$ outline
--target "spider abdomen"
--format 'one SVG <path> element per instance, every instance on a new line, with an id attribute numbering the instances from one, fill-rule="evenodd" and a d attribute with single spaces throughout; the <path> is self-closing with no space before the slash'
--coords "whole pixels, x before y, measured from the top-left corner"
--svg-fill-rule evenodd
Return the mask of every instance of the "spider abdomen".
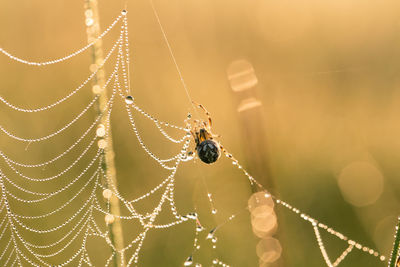
<path id="1" fill-rule="evenodd" d="M 220 155 L 220 150 L 219 146 L 215 141 L 211 140 L 206 140 L 202 142 L 196 147 L 197 153 L 200 159 L 204 162 L 208 164 L 214 163 L 219 157 Z"/>

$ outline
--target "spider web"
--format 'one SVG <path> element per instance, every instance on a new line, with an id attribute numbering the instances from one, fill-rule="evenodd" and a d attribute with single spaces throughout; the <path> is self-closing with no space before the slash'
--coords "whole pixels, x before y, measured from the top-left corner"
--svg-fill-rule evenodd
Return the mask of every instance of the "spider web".
<path id="1" fill-rule="evenodd" d="M 129 75 L 129 50 L 127 12 L 123 11 L 104 32 L 86 46 L 64 57 L 44 62 L 34 62 L 16 57 L 0 47 L 0 51 L 9 58 L 24 64 L 41 67 L 66 61 L 88 49 L 119 25 L 120 34 L 106 55 L 103 62 L 77 87 L 64 97 L 46 106 L 29 109 L 12 103 L 0 96 L 0 101 L 11 109 L 24 113 L 35 113 L 48 111 L 56 106 L 69 100 L 93 80 L 99 70 L 106 64 L 110 64 L 113 70 L 106 79 L 106 84 L 99 90 L 108 90 L 110 97 L 103 110 L 93 120 L 76 140 L 57 155 L 43 162 L 22 162 L 13 158 L 0 149 L 0 155 L 7 168 L 0 169 L 1 198 L 0 203 L 0 266 L 30 265 L 37 266 L 80 266 L 85 265 L 94 266 L 88 251 L 87 245 L 89 237 L 97 237 L 105 241 L 112 251 L 106 260 L 105 266 L 111 266 L 114 257 L 119 257 L 121 265 L 132 266 L 137 265 L 144 240 L 151 229 L 166 229 L 182 223 L 193 222 L 195 235 L 193 250 L 184 263 L 185 267 L 196 264 L 194 256 L 198 249 L 198 233 L 204 230 L 196 213 L 178 214 L 175 201 L 175 176 L 180 166 L 194 157 L 188 152 L 192 141 L 190 132 L 192 119 L 190 113 L 180 126 L 161 121 L 138 106 L 130 94 Z M 112 112 L 115 105 L 122 105 L 126 112 L 131 130 L 144 152 L 162 168 L 168 172 L 161 182 L 149 191 L 133 199 L 128 199 L 121 194 L 103 167 L 110 136 Z M 276 204 L 288 209 L 310 224 L 314 231 L 321 252 L 327 266 L 338 266 L 341 262 L 354 248 L 380 258 L 383 262 L 386 258 L 374 250 L 360 244 L 304 213 L 287 203 L 269 194 L 266 189 L 251 176 L 230 153 L 224 150 L 225 156 L 248 178 L 249 182 L 265 192 L 264 197 L 273 199 Z M 177 147 L 174 154 L 167 158 L 161 158 L 149 149 L 136 125 L 135 116 L 142 116 L 153 124 L 168 142 L 174 143 Z M 0 131 L 9 138 L 28 144 L 39 143 L 57 136 L 76 124 L 97 102 L 100 95 L 95 95 L 83 109 L 75 113 L 74 118 L 55 131 L 39 137 L 22 137 L 0 124 Z M 138 226 L 139 230 L 137 235 L 127 241 L 122 249 L 116 248 L 112 241 L 110 227 L 116 219 L 131 222 Z M 332 261 L 329 257 L 320 234 L 321 229 L 326 231 L 347 243 L 348 247 L 338 258 Z M 53 175 L 38 177 L 27 174 L 28 170 L 52 168 L 75 151 L 78 154 L 68 166 Z M 140 202 L 152 196 L 158 198 L 157 204 L 150 210 L 143 212 L 139 211 Z M 118 198 L 121 207 L 128 215 L 112 214 L 110 207 L 111 197 Z M 168 210 L 173 219 L 162 224 L 156 221 L 163 210 Z M 223 224 L 209 230 L 207 238 L 216 243 L 215 235 Z M 168 133 L 169 128 L 181 132 L 181 137 L 175 138 Z M 218 259 L 214 259 L 211 264 L 225 266 L 229 266 Z M 50 227 L 46 227 L 49 217 L 58 223 Z M 79 168 L 79 175 L 71 175 L 71 170 Z M 225 222 L 233 220 L 236 215 L 231 215 Z M 85 160 L 90 163 L 82 165 Z M 18 207 L 25 206 L 23 211 Z M 101 123 L 104 118 L 106 123 Z"/>

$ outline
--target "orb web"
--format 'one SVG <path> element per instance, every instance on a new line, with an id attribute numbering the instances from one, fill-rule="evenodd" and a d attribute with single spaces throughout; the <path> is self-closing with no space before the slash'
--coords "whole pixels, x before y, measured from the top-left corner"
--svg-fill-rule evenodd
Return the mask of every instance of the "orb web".
<path id="1" fill-rule="evenodd" d="M 201 266 L 196 260 L 196 254 L 199 249 L 199 233 L 206 231 L 205 239 L 210 241 L 214 249 L 217 245 L 219 229 L 234 219 L 239 214 L 234 214 L 228 217 L 225 222 L 210 229 L 205 229 L 197 213 L 180 214 L 176 208 L 175 197 L 175 176 L 181 164 L 194 159 L 189 150 L 192 140 L 191 132 L 192 120 L 190 113 L 183 121 L 181 126 L 162 121 L 147 112 L 137 104 L 131 92 L 129 77 L 129 49 L 127 12 L 123 11 L 106 30 L 84 47 L 64 57 L 40 62 L 35 62 L 20 58 L 1 48 L 0 52 L 12 60 L 35 67 L 41 67 L 66 61 L 75 56 L 79 55 L 104 38 L 107 33 L 119 26 L 120 34 L 102 61 L 80 85 L 58 100 L 45 106 L 32 108 L 21 107 L 0 96 L 0 101 L 10 109 L 24 113 L 32 113 L 45 112 L 78 96 L 79 91 L 83 90 L 103 66 L 109 64 L 113 67 L 103 87 L 92 87 L 94 96 L 82 110 L 73 111 L 74 118 L 56 130 L 39 137 L 21 136 L 1 124 L 0 129 L 4 136 L 26 144 L 43 142 L 64 133 L 91 109 L 99 98 L 99 93 L 108 90 L 109 98 L 99 114 L 65 150 L 43 162 L 22 162 L 11 157 L 0 149 L 0 156 L 8 169 L 0 169 L 0 186 L 1 190 L 0 211 L 0 262 L 2 266 L 55 266 L 93 266 L 93 261 L 88 252 L 87 244 L 90 237 L 97 237 L 104 241 L 111 251 L 105 261 L 105 266 L 111 266 L 114 258 L 119 257 L 122 266 L 137 266 L 143 243 L 149 231 L 153 229 L 166 229 L 184 223 L 193 223 L 195 235 L 192 254 L 181 260 L 184 266 Z M 162 168 L 169 172 L 161 182 L 150 190 L 132 199 L 127 199 L 121 194 L 103 166 L 110 136 L 112 113 L 114 105 L 122 105 L 126 112 L 130 129 L 143 151 Z M 248 204 L 259 235 L 263 236 L 274 228 L 276 221 L 263 219 L 274 215 L 273 209 L 279 206 L 284 207 L 309 223 L 314 231 L 317 243 L 327 266 L 338 266 L 349 253 L 356 249 L 379 258 L 384 262 L 385 257 L 374 250 L 362 245 L 270 194 L 225 148 L 221 146 L 223 153 L 246 178 L 262 192 Z M 152 152 L 142 138 L 143 133 L 136 127 L 135 116 L 142 116 L 151 122 L 165 138 L 165 142 L 175 143 L 177 148 L 168 158 L 162 158 Z M 115 247 L 110 236 L 110 227 L 116 219 L 132 222 L 141 229 L 135 237 L 128 239 L 123 248 Z M 349 245 L 336 260 L 332 261 L 327 252 L 319 230 L 325 230 Z M 268 237 L 257 245 L 257 253 L 267 260 L 272 261 L 280 255 L 282 249 L 275 239 Z M 52 168 L 74 151 L 79 151 L 69 165 L 54 175 L 34 176 L 27 174 L 27 170 Z M 157 204 L 150 210 L 141 213 L 137 207 L 141 201 L 152 196 L 158 197 Z M 114 214 L 110 208 L 111 198 L 117 198 L 121 206 L 129 215 Z M 155 9 L 152 5 L 182 82 L 189 99 L 191 99 Z M 157 218 L 164 209 L 171 213 L 173 220 L 163 224 L 157 224 Z M 226 259 L 214 258 L 209 265 L 229 266 Z M 181 137 L 176 139 L 167 132 L 169 128 L 181 131 Z M 212 195 L 208 193 L 207 197 L 210 202 L 213 214 L 217 213 L 213 203 Z M 56 225 L 47 226 L 46 219 L 55 217 Z M 22 213 L 18 208 L 19 204 L 30 208 Z M 78 175 L 70 175 L 72 169 L 80 168 Z M 91 26 L 94 22 L 86 19 L 87 26 Z M 89 164 L 81 165 L 84 159 L 88 160 Z M 266 247 L 273 247 L 268 252 L 264 251 Z"/>

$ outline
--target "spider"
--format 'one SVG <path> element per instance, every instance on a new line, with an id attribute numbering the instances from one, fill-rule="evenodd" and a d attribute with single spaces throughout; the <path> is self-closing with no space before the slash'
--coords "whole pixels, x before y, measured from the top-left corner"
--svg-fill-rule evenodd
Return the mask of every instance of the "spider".
<path id="1" fill-rule="evenodd" d="M 199 104 L 193 101 L 192 101 L 194 105 L 203 110 L 208 118 L 208 122 L 205 121 L 193 120 L 193 126 L 190 132 L 194 138 L 196 146 L 195 149 L 199 158 L 205 163 L 211 164 L 217 161 L 221 154 L 221 150 L 224 151 L 224 150 L 220 143 L 213 138 L 220 136 L 212 133 L 211 129 L 212 125 L 212 120 L 209 113 L 202 104 Z"/>

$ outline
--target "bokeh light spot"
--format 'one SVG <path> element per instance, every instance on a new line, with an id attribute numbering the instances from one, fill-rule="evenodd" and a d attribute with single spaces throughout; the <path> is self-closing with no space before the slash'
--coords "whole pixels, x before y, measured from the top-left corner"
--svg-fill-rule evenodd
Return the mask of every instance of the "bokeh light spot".
<path id="1" fill-rule="evenodd" d="M 338 178 L 338 184 L 345 200 L 355 206 L 360 207 L 366 206 L 374 203 L 378 200 L 381 195 L 383 191 L 383 187 L 384 183 L 382 173 L 372 164 L 368 162 L 353 162 L 342 169 L 342 170 Z"/>
<path id="2" fill-rule="evenodd" d="M 265 262 L 270 263 L 274 262 L 280 258 L 282 252 L 282 248 L 280 243 L 277 239 L 270 237 L 269 238 L 261 239 L 258 243 L 256 249 L 257 254 L 261 261 Z"/>

